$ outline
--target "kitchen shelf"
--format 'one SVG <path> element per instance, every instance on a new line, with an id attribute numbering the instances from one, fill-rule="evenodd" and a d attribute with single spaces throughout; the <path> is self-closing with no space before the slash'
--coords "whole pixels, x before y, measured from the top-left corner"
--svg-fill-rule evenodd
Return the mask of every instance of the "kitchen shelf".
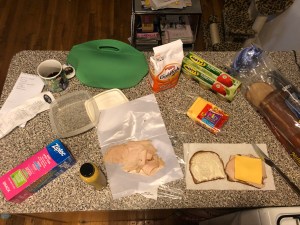
<path id="1" fill-rule="evenodd" d="M 157 10 L 145 9 L 142 5 L 140 0 L 132 0 L 131 28 L 131 45 L 137 49 L 146 51 L 151 50 L 155 46 L 163 44 L 161 39 L 156 43 L 150 44 L 146 44 L 137 43 L 137 27 L 141 17 L 146 16 L 152 16 L 154 20 L 158 21 L 160 24 L 160 18 L 169 15 L 188 16 L 190 25 L 193 33 L 193 39 L 190 43 L 184 44 L 184 49 L 187 45 L 188 50 L 193 50 L 195 42 L 197 38 L 198 32 L 198 28 L 200 23 L 202 12 L 201 6 L 200 4 L 200 0 L 192 0 L 192 6 L 189 6 L 182 9 L 163 9 Z M 157 31 L 162 35 L 161 34 L 161 30 Z"/>

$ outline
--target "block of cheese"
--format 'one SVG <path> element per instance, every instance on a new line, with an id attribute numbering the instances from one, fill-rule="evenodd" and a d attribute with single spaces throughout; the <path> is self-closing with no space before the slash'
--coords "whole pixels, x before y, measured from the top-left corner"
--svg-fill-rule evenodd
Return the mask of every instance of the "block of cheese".
<path id="1" fill-rule="evenodd" d="M 235 159 L 235 179 L 243 181 L 248 182 L 259 184 L 262 184 L 263 173 L 262 166 L 262 160 L 259 158 L 255 158 L 247 156 L 236 156 Z"/>
<path id="2" fill-rule="evenodd" d="M 215 105 L 207 101 L 202 98 L 198 97 L 191 107 L 188 109 L 187 114 L 189 118 L 190 118 L 198 124 L 207 129 L 214 134 L 217 134 L 228 119 L 229 116 L 225 112 Z"/>

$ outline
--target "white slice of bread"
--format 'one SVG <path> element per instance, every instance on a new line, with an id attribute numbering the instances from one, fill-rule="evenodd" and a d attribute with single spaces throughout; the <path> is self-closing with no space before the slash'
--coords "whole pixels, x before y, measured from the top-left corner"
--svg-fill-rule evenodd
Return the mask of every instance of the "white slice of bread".
<path id="1" fill-rule="evenodd" d="M 218 154 L 214 152 L 210 151 L 198 151 L 190 158 L 189 165 L 189 169 L 193 179 L 194 183 L 197 184 L 203 182 L 226 178 L 226 175 L 224 171 L 224 165 L 222 160 Z"/>
<path id="2" fill-rule="evenodd" d="M 248 101 L 257 108 L 259 108 L 261 103 L 269 94 L 275 90 L 272 86 L 266 83 L 262 82 L 256 82 L 258 83 L 254 83 L 249 86 L 245 96 Z"/>

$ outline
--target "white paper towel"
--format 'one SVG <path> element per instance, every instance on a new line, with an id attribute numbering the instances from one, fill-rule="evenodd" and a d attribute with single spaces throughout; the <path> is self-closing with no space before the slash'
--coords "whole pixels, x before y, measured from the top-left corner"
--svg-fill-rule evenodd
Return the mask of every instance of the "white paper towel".
<path id="1" fill-rule="evenodd" d="M 273 175 L 272 170 L 267 164 L 266 167 L 266 171 L 267 177 L 265 181 L 265 188 L 260 189 L 247 185 L 241 183 L 228 181 L 227 178 L 223 179 L 200 183 L 201 184 L 195 184 L 190 173 L 189 168 L 189 162 L 192 155 L 199 150 L 212 151 L 217 153 L 223 161 L 225 167 L 231 155 L 241 154 L 246 155 L 251 154 L 257 157 L 257 155 L 251 144 L 229 144 L 193 143 L 184 143 L 183 148 L 184 146 L 184 159 L 186 163 L 185 175 L 186 181 L 186 189 L 203 190 L 275 190 L 274 179 Z M 267 148 L 266 144 L 257 144 L 267 155 Z"/>

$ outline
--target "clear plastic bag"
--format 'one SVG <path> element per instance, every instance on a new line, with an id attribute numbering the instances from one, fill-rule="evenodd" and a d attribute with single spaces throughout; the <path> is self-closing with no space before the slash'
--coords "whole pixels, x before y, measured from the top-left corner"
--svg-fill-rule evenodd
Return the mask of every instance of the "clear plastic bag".
<path id="1" fill-rule="evenodd" d="M 113 197 L 115 199 L 138 193 L 148 192 L 154 188 L 157 188 L 161 185 L 182 178 L 183 174 L 165 127 L 155 96 L 151 94 L 109 109 L 101 111 L 99 122 L 97 127 L 97 131 L 102 153 L 104 155 L 109 148 L 114 145 L 125 143 L 129 141 L 146 140 L 151 140 L 153 146 L 157 149 L 157 153 L 163 160 L 166 165 L 153 176 L 145 176 L 126 172 L 122 170 L 121 166 L 117 164 L 105 163 L 108 179 Z"/>
<path id="2" fill-rule="evenodd" d="M 236 77 L 242 81 L 242 91 L 247 100 L 263 117 L 269 127 L 277 138 L 284 146 L 295 161 L 300 165 L 300 91 L 280 73 L 273 64 L 270 58 L 265 54 L 263 50 L 254 45 L 243 49 L 235 56 L 231 68 Z"/>

